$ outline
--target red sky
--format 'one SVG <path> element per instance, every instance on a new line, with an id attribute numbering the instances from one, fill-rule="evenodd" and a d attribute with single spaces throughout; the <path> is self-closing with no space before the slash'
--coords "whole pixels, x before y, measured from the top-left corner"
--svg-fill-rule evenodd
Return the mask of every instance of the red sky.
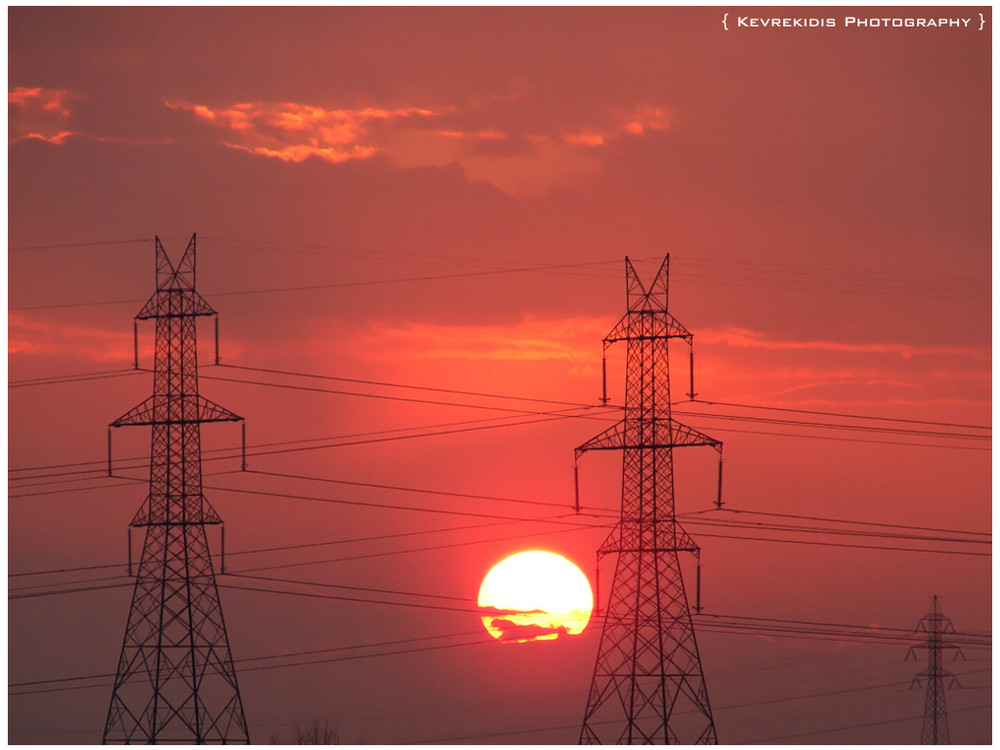
<path id="1" fill-rule="evenodd" d="M 206 476 L 206 495 L 226 520 L 227 552 L 334 542 L 325 546 L 230 557 L 229 570 L 322 561 L 258 574 L 310 584 L 219 578 L 222 584 L 414 603 L 428 598 L 372 593 L 375 588 L 473 600 L 486 570 L 509 553 L 537 547 L 570 556 L 591 577 L 607 516 L 584 530 L 526 520 L 572 509 L 572 449 L 605 427 L 613 412 L 460 433 L 457 428 L 533 420 L 564 405 L 470 395 L 476 393 L 598 405 L 601 340 L 625 310 L 624 256 L 648 279 L 671 253 L 670 311 L 695 335 L 696 392 L 706 401 L 945 423 L 937 426 L 700 404 L 678 404 L 679 419 L 725 442 L 725 507 L 701 520 L 780 522 L 759 512 L 867 522 L 860 538 L 690 524 L 701 546 L 706 614 L 913 629 L 936 593 L 961 633 L 991 632 L 991 568 L 987 544 L 872 537 L 874 531 L 951 539 L 991 530 L 989 430 L 991 407 L 991 20 L 989 9 L 751 9 L 702 8 L 82 9 L 9 8 L 8 341 L 11 382 L 131 367 L 131 320 L 154 289 L 153 235 L 177 258 L 197 231 L 199 292 L 220 312 L 223 363 L 352 380 L 346 382 L 204 366 L 201 393 L 246 417 L 251 469 L 313 479 L 234 474 L 237 427 L 206 425 Z M 578 737 L 599 631 L 539 644 L 457 643 L 488 640 L 475 613 L 222 588 L 224 611 L 236 659 L 395 642 L 370 649 L 237 663 L 252 739 L 291 738 L 295 726 L 328 719 L 348 742 L 574 743 Z M 126 526 L 145 495 L 142 484 L 72 473 L 67 464 L 103 461 L 107 425 L 150 393 L 148 373 L 9 389 L 9 573 L 117 564 L 121 567 L 9 578 L 11 594 L 125 583 Z M 706 626 L 698 637 L 720 742 L 917 742 L 924 701 L 903 645 L 712 631 Z M 9 682 L 26 683 L 114 672 L 131 595 L 124 586 L 10 601 Z M 99 743 L 111 689 L 92 679 L 18 686 L 10 700 L 10 742 Z M 967 689 L 948 693 L 954 743 L 990 741 L 989 653 L 979 648 L 952 666 Z M 715 496 L 713 455 L 677 451 L 677 511 L 708 510 Z M 581 460 L 581 502 L 612 516 L 619 500 L 619 458 L 597 453 Z M 845 29 L 845 17 L 972 18 L 966 28 Z M 148 433 L 115 431 L 115 456 L 136 458 L 120 473 L 143 480 Z M 834 18 L 834 28 L 736 28 L 737 17 Z M 622 403 L 623 351 L 609 350 L 609 396 Z M 672 348 L 674 399 L 688 391 L 687 353 Z M 311 439 L 352 445 L 283 453 L 263 444 Z M 760 422 L 763 418 L 862 425 L 863 432 Z M 924 553 L 823 546 L 800 541 L 935 549 Z M 151 363 L 152 329 L 140 326 L 141 361 Z M 358 443 L 370 434 L 448 433 Z M 201 364 L 211 364 L 211 328 L 203 327 Z M 254 670 L 259 665 L 337 658 L 301 666 Z M 879 433 L 872 428 L 927 430 L 936 434 Z"/>

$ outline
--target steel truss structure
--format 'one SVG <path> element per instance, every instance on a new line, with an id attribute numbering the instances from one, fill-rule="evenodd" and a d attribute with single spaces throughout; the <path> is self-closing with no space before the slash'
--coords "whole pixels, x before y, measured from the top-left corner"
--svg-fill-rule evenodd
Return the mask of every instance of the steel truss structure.
<path id="1" fill-rule="evenodd" d="M 149 495 L 129 526 L 146 528 L 132 602 L 103 737 L 105 743 L 249 743 L 249 736 L 231 654 L 206 532 L 207 525 L 221 524 L 221 519 L 202 493 L 200 433 L 202 423 L 243 420 L 237 415 L 199 395 L 196 326 L 197 317 L 218 315 L 195 289 L 195 239 L 194 235 L 178 265 L 172 265 L 157 237 L 155 241 L 157 290 L 134 320 L 155 320 L 155 359 L 152 396 L 110 424 L 110 428 L 148 424 L 152 430 Z"/>
<path id="2" fill-rule="evenodd" d="M 627 313 L 603 341 L 605 351 L 612 343 L 627 342 L 624 420 L 575 449 L 577 457 L 591 450 L 621 450 L 623 454 L 621 514 L 619 523 L 598 551 L 599 556 L 616 552 L 617 561 L 580 738 L 580 744 L 717 744 L 717 738 L 678 554 L 700 550 L 676 519 L 674 493 L 674 447 L 712 446 L 721 452 L 721 442 L 677 422 L 671 416 L 668 341 L 679 338 L 691 346 L 693 335 L 668 312 L 668 254 L 647 291 L 626 257 Z"/>
<path id="3" fill-rule="evenodd" d="M 945 635 L 956 632 L 951 620 L 942 613 L 937 595 L 932 598 L 932 610 L 919 621 L 915 632 L 926 633 L 926 642 L 912 646 L 906 657 L 917 659 L 916 649 L 928 649 L 928 669 L 915 676 L 912 686 L 926 686 L 925 707 L 922 726 L 921 744 L 951 744 L 945 695 L 946 688 L 960 687 L 957 677 L 943 669 L 943 650 L 948 649 L 955 649 L 954 658 L 960 657 L 962 653 L 958 646 L 950 643 L 945 639 Z"/>

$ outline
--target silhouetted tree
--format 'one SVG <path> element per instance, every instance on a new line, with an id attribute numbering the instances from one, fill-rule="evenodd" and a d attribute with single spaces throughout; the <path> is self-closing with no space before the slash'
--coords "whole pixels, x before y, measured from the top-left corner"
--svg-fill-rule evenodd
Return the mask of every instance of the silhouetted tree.
<path id="1" fill-rule="evenodd" d="M 321 725 L 319 719 L 313 719 L 311 727 L 307 729 L 303 729 L 300 725 L 296 725 L 296 733 L 295 744 L 304 745 L 308 744 L 313 745 L 331 745 L 340 744 L 339 732 L 337 728 L 331 728 L 327 719 Z"/>
<path id="2" fill-rule="evenodd" d="M 339 730 L 336 726 L 330 728 L 328 719 L 321 724 L 319 719 L 314 718 L 310 726 L 306 728 L 296 723 L 294 736 L 291 742 L 284 742 L 277 733 L 272 733 L 268 738 L 268 744 L 276 745 L 285 744 L 314 745 L 341 745 Z M 356 744 L 365 744 L 362 736 Z"/>

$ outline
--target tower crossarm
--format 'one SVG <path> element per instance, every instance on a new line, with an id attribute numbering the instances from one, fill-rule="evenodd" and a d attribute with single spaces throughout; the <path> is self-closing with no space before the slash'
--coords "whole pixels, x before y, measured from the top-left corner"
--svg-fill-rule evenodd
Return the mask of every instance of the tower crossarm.
<path id="1" fill-rule="evenodd" d="M 156 291 L 134 318 L 141 320 L 175 317 L 213 316 L 218 313 L 196 291 L 190 290 L 169 289 Z"/>
<path id="2" fill-rule="evenodd" d="M 179 397 L 169 397 L 162 395 L 151 396 L 113 422 L 108 426 L 115 427 L 149 425 L 189 424 L 209 422 L 242 421 L 242 417 L 198 394 Z"/>
<path id="3" fill-rule="evenodd" d="M 605 350 L 614 343 L 622 341 L 636 341 L 678 338 L 690 341 L 694 337 L 686 328 L 669 313 L 664 310 L 660 311 L 652 310 L 642 310 L 634 312 L 629 312 L 619 321 L 602 342 Z"/>
<path id="4" fill-rule="evenodd" d="M 635 542 L 637 538 L 636 528 L 641 522 L 637 519 L 622 518 L 599 548 L 597 553 L 599 557 L 612 553 L 645 553 L 655 554 L 659 553 L 690 552 L 696 555 L 700 554 L 700 548 L 676 519 L 667 519 L 651 522 L 659 527 L 656 532 L 657 545 L 637 545 Z"/>
<path id="5" fill-rule="evenodd" d="M 722 442 L 706 435 L 671 418 L 651 421 L 652 429 L 640 429 L 632 424 L 632 420 L 624 419 L 576 448 L 575 452 L 577 457 L 588 451 L 597 450 L 619 450 L 629 448 L 649 449 L 705 446 L 720 447 Z"/>

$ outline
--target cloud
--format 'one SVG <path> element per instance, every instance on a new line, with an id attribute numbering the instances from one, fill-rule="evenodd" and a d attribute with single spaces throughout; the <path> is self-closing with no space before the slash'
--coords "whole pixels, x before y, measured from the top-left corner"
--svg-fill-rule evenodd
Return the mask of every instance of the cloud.
<path id="1" fill-rule="evenodd" d="M 585 127 L 575 132 L 563 133 L 562 138 L 566 143 L 592 147 L 601 146 L 624 136 L 638 136 L 648 131 L 661 131 L 669 129 L 670 119 L 667 109 L 646 104 L 641 104 L 636 106 L 632 112 L 620 115 L 615 123 L 606 128 Z"/>
<path id="2" fill-rule="evenodd" d="M 453 326 L 414 322 L 399 324 L 373 323 L 360 335 L 356 345 L 376 358 L 382 355 L 396 359 L 423 360 L 487 360 L 516 362 L 529 360 L 592 364 L 599 349 L 595 342 L 601 341 L 609 326 L 609 320 L 602 318 L 582 318 L 548 319 L 526 318 L 512 325 L 457 325 Z"/>
<path id="3" fill-rule="evenodd" d="M 68 128 L 73 116 L 70 102 L 89 99 L 88 95 L 64 89 L 57 89 L 16 87 L 8 92 L 9 116 L 9 144 L 33 140 L 38 140 L 54 145 L 63 145 L 71 138 L 77 137 L 103 143 L 121 143 L 135 145 L 159 145 L 170 143 L 171 138 L 116 137 L 99 136 Z"/>
<path id="4" fill-rule="evenodd" d="M 553 640 L 562 635 L 567 635 L 567 628 L 563 625 L 548 624 L 544 625 L 533 622 L 523 623 L 517 621 L 517 616 L 512 616 L 508 618 L 495 618 L 491 620 L 492 627 L 501 633 L 498 639 L 502 642 L 510 642 L 521 643 L 539 640 Z"/>
<path id="5" fill-rule="evenodd" d="M 52 324 L 32 318 L 21 313 L 11 312 L 8 318 L 8 356 L 36 356 L 40 355 L 55 356 L 97 362 L 110 362 L 131 363 L 133 356 L 133 344 L 131 332 L 110 331 L 102 329 L 76 325 Z"/>
<path id="6" fill-rule="evenodd" d="M 181 102 L 165 102 L 172 109 L 191 112 L 199 119 L 227 131 L 223 141 L 228 146 L 257 155 L 293 162 L 301 162 L 313 156 L 335 163 L 370 157 L 380 151 L 380 139 L 374 131 L 376 125 L 414 118 L 439 117 L 439 112 L 416 107 L 392 109 L 375 108 L 347 109 L 331 109 L 299 103 L 241 103 L 222 109 Z"/>
<path id="7" fill-rule="evenodd" d="M 18 86 L 8 91 L 9 135 L 9 144 L 28 139 L 36 139 L 59 145 L 76 132 L 67 127 L 72 115 L 70 103 L 76 100 L 87 99 L 86 95 L 73 92 L 67 89 L 52 89 L 40 87 L 31 88 Z"/>
<path id="8" fill-rule="evenodd" d="M 712 399 L 709 390 L 720 400 L 788 403 L 836 406 L 863 405 L 959 403 L 972 404 L 990 401 L 990 376 L 991 354 L 988 347 L 917 344 L 898 342 L 855 343 L 825 340 L 797 340 L 776 338 L 761 332 L 732 327 L 696 331 L 695 342 L 701 356 L 696 358 L 698 389 L 703 398 Z"/>
<path id="9" fill-rule="evenodd" d="M 528 139 L 527 151 L 511 154 L 476 154 L 462 157 L 458 161 L 470 181 L 490 183 L 506 194 L 518 198 L 546 195 L 555 187 L 569 187 L 586 175 L 598 174 L 602 171 L 600 161 L 591 154 L 567 144 L 542 136 L 536 136 Z"/>
<path id="10" fill-rule="evenodd" d="M 801 341 L 772 339 L 763 333 L 732 327 L 726 327 L 719 329 L 707 329 L 699 332 L 698 338 L 702 343 L 723 344 L 731 346 L 763 349 L 776 351 L 783 350 L 811 350 L 852 354 L 884 354 L 893 355 L 907 359 L 918 356 L 959 355 L 981 360 L 991 360 L 990 352 L 980 347 L 952 346 L 915 345 L 901 343 L 879 343 L 857 344 L 845 342 L 814 340 Z"/>
<path id="11" fill-rule="evenodd" d="M 543 195 L 556 188 L 572 187 L 585 177 L 603 171 L 595 150 L 617 139 L 637 136 L 670 127 L 666 109 L 644 103 L 617 113 L 598 113 L 597 119 L 606 121 L 601 125 L 586 124 L 550 132 L 512 132 L 509 124 L 526 120 L 509 109 L 527 106 L 516 97 L 491 98 L 489 108 L 480 106 L 429 108 L 424 107 L 335 109 L 295 102 L 244 102 L 221 108 L 179 101 L 166 102 L 167 107 L 188 113 L 223 132 L 222 142 L 228 146 L 258 156 L 299 163 L 313 156 L 334 164 L 380 155 L 397 168 L 440 167 L 457 164 L 470 181 L 490 184 L 509 196 L 520 198 Z M 498 122 L 507 122 L 509 127 L 499 127 Z"/>

